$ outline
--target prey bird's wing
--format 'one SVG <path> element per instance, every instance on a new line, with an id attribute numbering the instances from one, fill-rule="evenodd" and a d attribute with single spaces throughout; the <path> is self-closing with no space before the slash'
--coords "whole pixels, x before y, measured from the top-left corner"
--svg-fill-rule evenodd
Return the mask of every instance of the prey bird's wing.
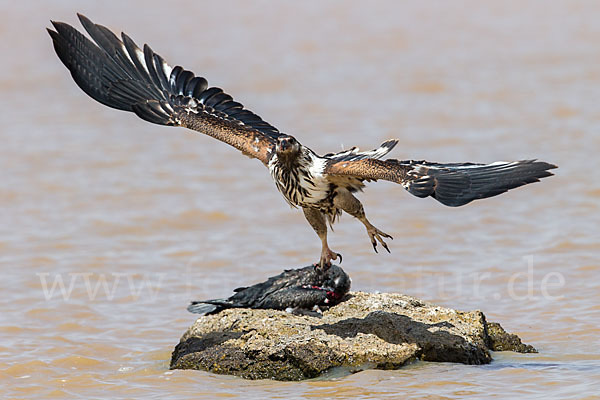
<path id="1" fill-rule="evenodd" d="M 369 158 L 355 161 L 341 161 L 333 159 L 327 161 L 324 172 L 333 183 L 346 181 L 350 178 L 365 180 L 373 180 L 382 179 L 401 184 L 404 188 L 417 197 L 426 197 L 431 196 L 446 206 L 461 206 L 474 200 L 494 196 L 523 185 L 539 181 L 539 179 L 553 175 L 549 170 L 557 167 L 544 161 L 528 160 L 509 162 L 497 162 L 490 164 L 458 163 L 435 163 L 424 161 L 401 161 L 393 159 L 383 160 Z"/>
<path id="2" fill-rule="evenodd" d="M 124 32 L 120 39 L 105 27 L 92 22 L 82 15 L 78 18 L 94 42 L 66 23 L 52 22 L 55 30 L 48 29 L 58 56 L 70 72 L 77 85 L 92 98 L 110 107 L 135 113 L 144 120 L 161 125 L 181 126 L 201 132 L 231 145 L 249 156 L 257 158 L 266 164 L 280 132 L 220 89 L 215 87 L 209 87 L 206 79 L 195 75 L 179 66 L 171 67 L 145 44 L 142 51 Z"/>

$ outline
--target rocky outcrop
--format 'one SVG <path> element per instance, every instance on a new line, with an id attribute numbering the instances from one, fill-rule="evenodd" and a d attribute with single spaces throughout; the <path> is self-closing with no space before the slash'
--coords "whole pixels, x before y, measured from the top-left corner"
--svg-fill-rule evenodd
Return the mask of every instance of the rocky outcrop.
<path id="1" fill-rule="evenodd" d="M 488 346 L 492 351 L 512 351 L 522 353 L 537 353 L 537 350 L 533 346 L 522 343 L 521 339 L 517 335 L 508 333 L 501 327 L 499 323 L 491 322 L 487 324 L 487 331 L 489 339 Z"/>
<path id="2" fill-rule="evenodd" d="M 171 369 L 198 369 L 252 379 L 298 380 L 316 377 L 333 368 L 345 368 L 350 371 L 368 368 L 396 369 L 413 360 L 482 364 L 491 362 L 490 350 L 509 350 L 523 352 L 536 352 L 533 347 L 522 344 L 519 338 L 504 331 L 499 324 L 489 323 L 481 311 L 463 312 L 426 303 L 414 298 L 398 294 L 375 294 L 356 292 L 348 295 L 342 303 L 325 311 L 322 316 L 297 315 L 274 310 L 229 309 L 216 314 L 200 317 L 183 336 L 173 352 L 171 363 Z"/>

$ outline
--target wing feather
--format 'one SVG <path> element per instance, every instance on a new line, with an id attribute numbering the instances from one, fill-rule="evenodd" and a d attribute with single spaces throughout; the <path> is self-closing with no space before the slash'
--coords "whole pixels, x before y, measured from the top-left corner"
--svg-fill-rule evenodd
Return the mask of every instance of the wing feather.
<path id="1" fill-rule="evenodd" d="M 326 158 L 332 159 L 340 161 L 352 161 L 364 159 L 369 158 L 380 159 L 386 155 L 397 145 L 398 141 L 397 139 L 391 139 L 381 144 L 379 148 L 369 151 L 365 151 L 363 152 L 359 151 L 358 147 L 352 147 L 351 149 L 347 150 L 337 153 L 329 153 L 323 156 Z"/>
<path id="2" fill-rule="evenodd" d="M 195 75 L 179 66 L 171 67 L 146 44 L 142 51 L 129 36 L 123 33 L 120 39 L 106 27 L 94 23 L 84 16 L 79 14 L 79 20 L 94 42 L 66 23 L 52 22 L 55 30 L 48 29 L 58 57 L 69 70 L 77 85 L 92 98 L 109 107 L 136 113 L 140 118 L 153 123 L 172 126 L 181 126 L 201 132 L 236 147 L 246 155 L 257 158 L 266 164 L 275 144 L 275 139 L 280 135 L 279 131 L 217 87 L 209 87 L 206 79 Z"/>
<path id="3" fill-rule="evenodd" d="M 365 180 L 375 180 L 382 179 L 397 183 L 402 183 L 407 173 L 411 168 L 394 159 L 381 160 L 370 158 L 354 160 L 347 161 L 343 160 L 341 161 L 334 159 L 328 161 L 324 170 L 325 174 L 331 177 L 339 176 L 340 177 L 350 177 Z"/>
<path id="4" fill-rule="evenodd" d="M 364 159 L 353 161 L 344 161 L 330 160 L 326 166 L 324 172 L 334 183 L 340 177 L 347 179 L 349 177 L 362 180 L 373 180 L 382 179 L 401 184 L 404 188 L 417 197 L 426 197 L 431 196 L 446 206 L 460 206 L 477 199 L 495 196 L 517 187 L 538 181 L 542 178 L 554 175 L 547 170 L 557 167 L 545 162 L 533 160 L 526 160 L 511 162 L 498 162 L 490 164 L 458 163 L 441 164 L 424 161 L 400 161 L 392 159 L 385 160 L 369 159 Z"/>

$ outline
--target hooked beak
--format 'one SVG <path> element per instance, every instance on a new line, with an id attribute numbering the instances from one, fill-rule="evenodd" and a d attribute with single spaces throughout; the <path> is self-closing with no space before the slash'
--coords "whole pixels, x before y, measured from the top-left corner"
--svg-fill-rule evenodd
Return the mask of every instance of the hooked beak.
<path id="1" fill-rule="evenodd" d="M 290 151 L 294 146 L 295 140 L 291 137 L 280 137 L 277 143 L 277 150 L 278 152 L 282 152 L 284 153 Z"/>
<path id="2" fill-rule="evenodd" d="M 281 151 L 285 151 L 291 147 L 291 146 L 288 140 L 287 140 L 280 141 L 279 146 L 279 147 Z"/>

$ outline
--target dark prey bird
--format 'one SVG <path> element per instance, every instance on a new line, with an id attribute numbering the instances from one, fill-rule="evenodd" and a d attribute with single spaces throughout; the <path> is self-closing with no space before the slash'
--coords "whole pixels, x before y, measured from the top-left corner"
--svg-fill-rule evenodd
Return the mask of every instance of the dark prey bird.
<path id="1" fill-rule="evenodd" d="M 211 136 L 236 148 L 249 157 L 258 159 L 268 168 L 277 188 L 292 207 L 301 207 L 306 218 L 321 240 L 322 248 L 318 264 L 322 269 L 341 256 L 329 248 L 327 241 L 327 221 L 331 225 L 345 211 L 363 223 L 375 251 L 379 242 L 389 253 L 385 238 L 392 238 L 371 224 L 366 216 L 362 204 L 352 193 L 362 190 L 366 182 L 382 179 L 401 184 L 404 188 L 417 197 L 432 197 L 443 204 L 452 207 L 464 205 L 474 200 L 493 196 L 552 175 L 548 170 L 557 167 L 548 163 L 534 160 L 495 162 L 490 164 L 456 163 L 447 164 L 424 161 L 381 159 L 397 145 L 398 140 L 388 140 L 375 150 L 361 152 L 355 147 L 345 151 L 320 156 L 291 136 L 283 133 L 250 111 L 219 88 L 208 86 L 207 80 L 179 66 L 171 67 L 146 44 L 141 50 L 124 32 L 120 39 L 104 26 L 95 24 L 80 14 L 79 19 L 93 41 L 66 23 L 52 22 L 56 31 L 48 29 L 57 54 L 81 89 L 98 102 L 113 108 L 133 112 L 146 121 L 163 125 L 185 127 Z"/>
<path id="2" fill-rule="evenodd" d="M 251 286 L 234 289 L 235 294 L 227 299 L 218 299 L 192 302 L 188 307 L 188 311 L 199 314 L 214 314 L 228 308 L 242 308 L 292 310 L 296 311 L 311 310 L 316 306 L 320 308 L 329 307 L 338 304 L 350 289 L 351 283 L 350 277 L 338 266 L 334 265 L 325 270 L 310 266 L 299 269 L 290 269 L 261 283 Z"/>

